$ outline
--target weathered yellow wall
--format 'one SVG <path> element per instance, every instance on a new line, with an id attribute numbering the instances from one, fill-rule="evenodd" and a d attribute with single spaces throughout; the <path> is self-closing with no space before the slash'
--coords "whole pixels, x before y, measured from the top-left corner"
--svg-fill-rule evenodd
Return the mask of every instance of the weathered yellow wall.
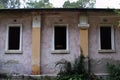
<path id="1" fill-rule="evenodd" d="M 33 75 L 37 75 L 40 74 L 40 28 L 33 28 L 32 31 L 32 73 Z"/>
<path id="2" fill-rule="evenodd" d="M 80 46 L 82 50 L 85 57 L 88 57 L 88 29 L 80 29 Z"/>

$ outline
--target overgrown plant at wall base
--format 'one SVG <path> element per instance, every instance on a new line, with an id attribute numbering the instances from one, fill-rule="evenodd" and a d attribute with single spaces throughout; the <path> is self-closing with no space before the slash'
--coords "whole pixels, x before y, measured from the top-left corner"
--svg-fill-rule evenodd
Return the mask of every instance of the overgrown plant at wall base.
<path id="1" fill-rule="evenodd" d="M 56 66 L 59 65 L 60 67 L 60 71 L 58 73 L 56 80 L 99 80 L 101 79 L 97 79 L 99 78 L 93 74 L 88 72 L 88 71 L 85 70 L 85 65 L 84 58 L 85 58 L 82 53 L 81 55 L 77 57 L 74 61 L 74 63 L 68 61 L 64 59 L 58 62 L 57 62 Z"/>
<path id="2" fill-rule="evenodd" d="M 120 80 L 120 63 L 119 65 L 115 65 L 113 64 L 107 63 L 108 70 L 110 77 L 110 79 L 108 80 Z"/>
<path id="3" fill-rule="evenodd" d="M 86 72 L 85 72 L 83 59 L 84 59 L 83 55 L 82 55 L 77 58 L 75 60 L 73 64 L 70 62 L 66 60 L 62 60 L 57 63 L 56 66 L 59 65 L 60 65 L 60 70 L 57 76 L 57 80 L 83 80 L 87 77 L 85 77 Z"/>

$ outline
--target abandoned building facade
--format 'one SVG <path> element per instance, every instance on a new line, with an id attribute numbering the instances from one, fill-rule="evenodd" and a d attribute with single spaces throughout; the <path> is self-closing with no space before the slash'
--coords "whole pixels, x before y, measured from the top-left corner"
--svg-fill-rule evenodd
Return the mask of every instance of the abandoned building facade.
<path id="1" fill-rule="evenodd" d="M 120 27 L 119 23 L 120 19 L 120 16 L 115 13 L 113 9 L 78 9 L 54 8 L 52 9 L 4 9 L 0 10 L 0 64 L 0 69 L 1 73 L 13 73 L 33 75 L 48 74 L 56 74 L 57 72 L 57 67 L 55 67 L 56 62 L 62 59 L 65 59 L 69 61 L 73 61 L 75 58 L 81 54 L 80 49 L 82 49 L 84 55 L 89 62 L 89 64 L 90 64 L 88 68 L 97 75 L 106 75 L 108 74 L 105 68 L 105 66 L 108 61 L 113 63 L 118 62 L 119 64 L 120 60 L 120 57 L 119 59 L 120 53 Z"/>

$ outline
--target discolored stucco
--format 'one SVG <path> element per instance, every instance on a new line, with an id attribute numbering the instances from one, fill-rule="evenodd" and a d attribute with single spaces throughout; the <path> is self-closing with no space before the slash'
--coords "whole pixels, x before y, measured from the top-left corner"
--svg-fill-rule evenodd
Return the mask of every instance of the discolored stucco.
<path id="1" fill-rule="evenodd" d="M 0 15 L 0 65 L 0 71 L 3 73 L 14 73 L 27 74 L 31 74 L 32 72 L 32 19 L 33 15 L 37 15 L 36 14 L 41 16 L 41 38 L 40 44 L 41 42 L 40 49 L 40 73 L 43 74 L 56 74 L 58 70 L 58 67 L 55 67 L 56 62 L 57 62 L 62 59 L 65 59 L 69 61 L 73 61 L 79 54 L 80 56 L 80 28 L 78 27 L 79 21 L 79 17 L 82 15 L 86 15 L 88 18 L 88 22 L 90 25 L 88 33 L 88 49 L 89 49 L 88 53 L 90 61 L 90 65 L 89 67 L 92 72 L 97 73 L 105 73 L 107 72 L 105 68 L 106 68 L 106 63 L 110 61 L 110 62 L 114 63 L 114 61 L 119 63 L 120 59 L 119 57 L 120 55 L 120 38 L 119 36 L 120 32 L 120 28 L 116 25 L 118 25 L 118 21 L 120 17 L 107 12 L 98 12 L 92 11 L 94 12 L 88 12 L 84 13 L 77 11 L 79 12 L 71 12 L 73 11 L 65 12 L 58 12 L 52 11 L 54 12 L 47 12 L 48 11 L 41 13 L 41 14 L 33 12 L 32 15 L 27 15 L 23 16 L 17 15 L 7 16 L 1 17 Z M 20 54 L 7 54 L 5 53 L 6 37 L 6 29 L 7 24 L 22 24 L 23 29 L 22 46 L 22 53 Z M 115 52 L 111 53 L 99 53 L 98 51 L 99 43 L 98 45 L 99 34 L 98 36 L 99 28 L 99 24 L 112 24 L 114 28 L 115 44 Z M 67 54 L 63 54 L 55 53 L 57 54 L 52 54 L 53 48 L 53 28 L 55 24 L 67 24 L 68 26 L 68 43 L 69 49 L 68 47 L 69 53 Z"/>
<path id="2" fill-rule="evenodd" d="M 63 13 L 65 12 L 57 14 L 44 15 L 42 21 L 42 36 L 41 40 L 42 38 L 41 43 L 41 73 L 44 74 L 54 74 L 56 73 L 58 69 L 55 66 L 56 62 L 57 62 L 62 59 L 64 58 L 65 59 L 71 61 L 73 61 L 76 56 L 80 55 L 80 43 L 79 39 L 80 41 L 79 36 L 80 36 L 79 33 L 80 28 L 78 28 L 78 14 L 76 13 Z M 69 48 L 69 52 L 71 52 L 67 54 L 63 54 L 55 53 L 57 54 L 52 54 L 53 46 L 53 30 L 54 24 L 68 24 L 68 32 Z"/>
<path id="3" fill-rule="evenodd" d="M 89 32 L 89 55 L 91 66 L 90 65 L 90 70 L 94 72 L 95 73 L 107 73 L 107 62 L 110 62 L 111 64 L 117 61 L 119 64 L 120 58 L 119 59 L 120 55 L 120 35 L 119 37 L 120 31 L 120 27 L 119 29 L 118 24 L 119 16 L 112 15 L 110 16 L 109 14 L 101 13 L 103 15 L 96 15 L 98 16 L 93 15 L 89 16 L 89 21 L 90 25 Z M 99 48 L 99 25 L 102 24 L 109 24 L 113 25 L 114 31 L 114 36 L 115 38 L 114 37 L 115 48 L 115 52 L 102 53 L 98 52 Z"/>
<path id="4" fill-rule="evenodd" d="M 10 73 L 19 74 L 17 73 L 22 74 L 31 74 L 31 53 L 32 55 L 31 49 L 32 43 L 31 36 L 32 38 L 32 33 L 31 29 L 32 31 L 31 22 L 31 17 L 29 16 L 27 17 L 23 16 L 19 17 L 18 15 L 18 17 L 12 16 L 7 16 L 5 17 L 0 17 L 0 66 L 1 64 L 0 71 L 2 73 Z M 20 53 L 12 54 L 11 53 L 9 54 L 5 53 L 6 37 L 7 31 L 6 33 L 7 29 L 7 25 L 10 24 L 22 24 L 22 34 L 23 32 L 22 39 L 22 53 L 18 54 Z"/>

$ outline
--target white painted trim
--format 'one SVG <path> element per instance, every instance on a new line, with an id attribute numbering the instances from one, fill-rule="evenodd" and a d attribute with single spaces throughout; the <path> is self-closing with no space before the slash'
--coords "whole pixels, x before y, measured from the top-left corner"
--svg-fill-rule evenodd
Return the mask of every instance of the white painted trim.
<path id="1" fill-rule="evenodd" d="M 66 46 L 67 50 L 66 48 L 67 52 L 69 49 L 69 38 L 68 40 L 69 36 L 68 24 L 54 24 L 53 27 L 53 39 L 52 37 L 53 41 L 52 43 L 53 47 L 52 50 L 55 51 L 58 51 L 56 50 L 55 50 L 54 45 L 54 39 L 55 41 L 54 36 L 55 36 L 54 33 L 55 26 L 62 26 L 60 27 L 65 26 L 66 26 L 66 31 L 67 29 L 66 34 L 67 34 L 66 37 L 67 35 L 66 43 L 67 41 Z M 64 51 L 64 50 L 63 49 L 63 51 Z"/>
<path id="2" fill-rule="evenodd" d="M 112 24 L 101 24 L 99 25 L 99 31 L 98 31 L 99 33 L 98 33 L 98 39 L 99 41 L 98 42 L 99 42 L 99 49 L 98 49 L 99 52 L 101 52 L 101 51 L 103 52 L 104 51 L 107 52 L 107 50 L 103 50 L 101 49 L 101 43 L 100 43 L 100 28 L 101 26 L 105 26 L 108 27 L 108 26 L 111 27 L 111 45 L 112 45 L 112 50 L 111 51 L 114 51 L 115 52 L 115 45 L 114 45 L 115 43 L 114 43 L 114 28 Z M 110 51 L 110 50 L 109 51 Z"/>
<path id="3" fill-rule="evenodd" d="M 33 28 L 40 28 L 41 26 L 41 16 L 39 15 L 35 16 L 33 16 L 32 25 Z"/>
<path id="4" fill-rule="evenodd" d="M 100 75 L 101 76 L 108 76 L 110 74 L 108 73 L 93 73 L 98 76 Z"/>
<path id="5" fill-rule="evenodd" d="M 117 51 L 113 50 L 98 50 L 99 53 L 115 53 Z"/>
<path id="6" fill-rule="evenodd" d="M 5 52 L 13 52 L 14 51 L 15 54 L 15 51 L 18 52 L 22 52 L 22 24 L 9 24 L 7 25 L 6 38 L 6 43 Z M 9 27 L 11 27 L 11 26 L 15 27 L 13 26 L 18 27 L 20 27 L 20 44 L 19 42 L 20 46 L 19 44 L 19 50 L 12 50 L 8 50 L 8 42 L 9 42 L 8 38 L 9 36 L 8 35 L 9 31 Z"/>
<path id="7" fill-rule="evenodd" d="M 59 53 L 63 54 L 67 53 L 71 53 L 67 50 L 53 50 L 52 52 L 53 54 L 56 53 L 54 54 Z"/>
<path id="8" fill-rule="evenodd" d="M 88 29 L 90 26 L 90 24 L 78 24 L 78 28 L 79 27 L 82 29 Z"/>
<path id="9" fill-rule="evenodd" d="M 115 15 L 107 16 L 109 15 L 105 16 L 100 16 L 96 15 L 92 15 L 88 17 L 98 17 L 102 18 L 100 17 L 105 18 L 114 18 L 118 17 L 119 19 L 119 16 Z"/>
<path id="10" fill-rule="evenodd" d="M 5 53 L 22 53 L 22 51 L 18 50 L 9 50 L 5 51 Z"/>

